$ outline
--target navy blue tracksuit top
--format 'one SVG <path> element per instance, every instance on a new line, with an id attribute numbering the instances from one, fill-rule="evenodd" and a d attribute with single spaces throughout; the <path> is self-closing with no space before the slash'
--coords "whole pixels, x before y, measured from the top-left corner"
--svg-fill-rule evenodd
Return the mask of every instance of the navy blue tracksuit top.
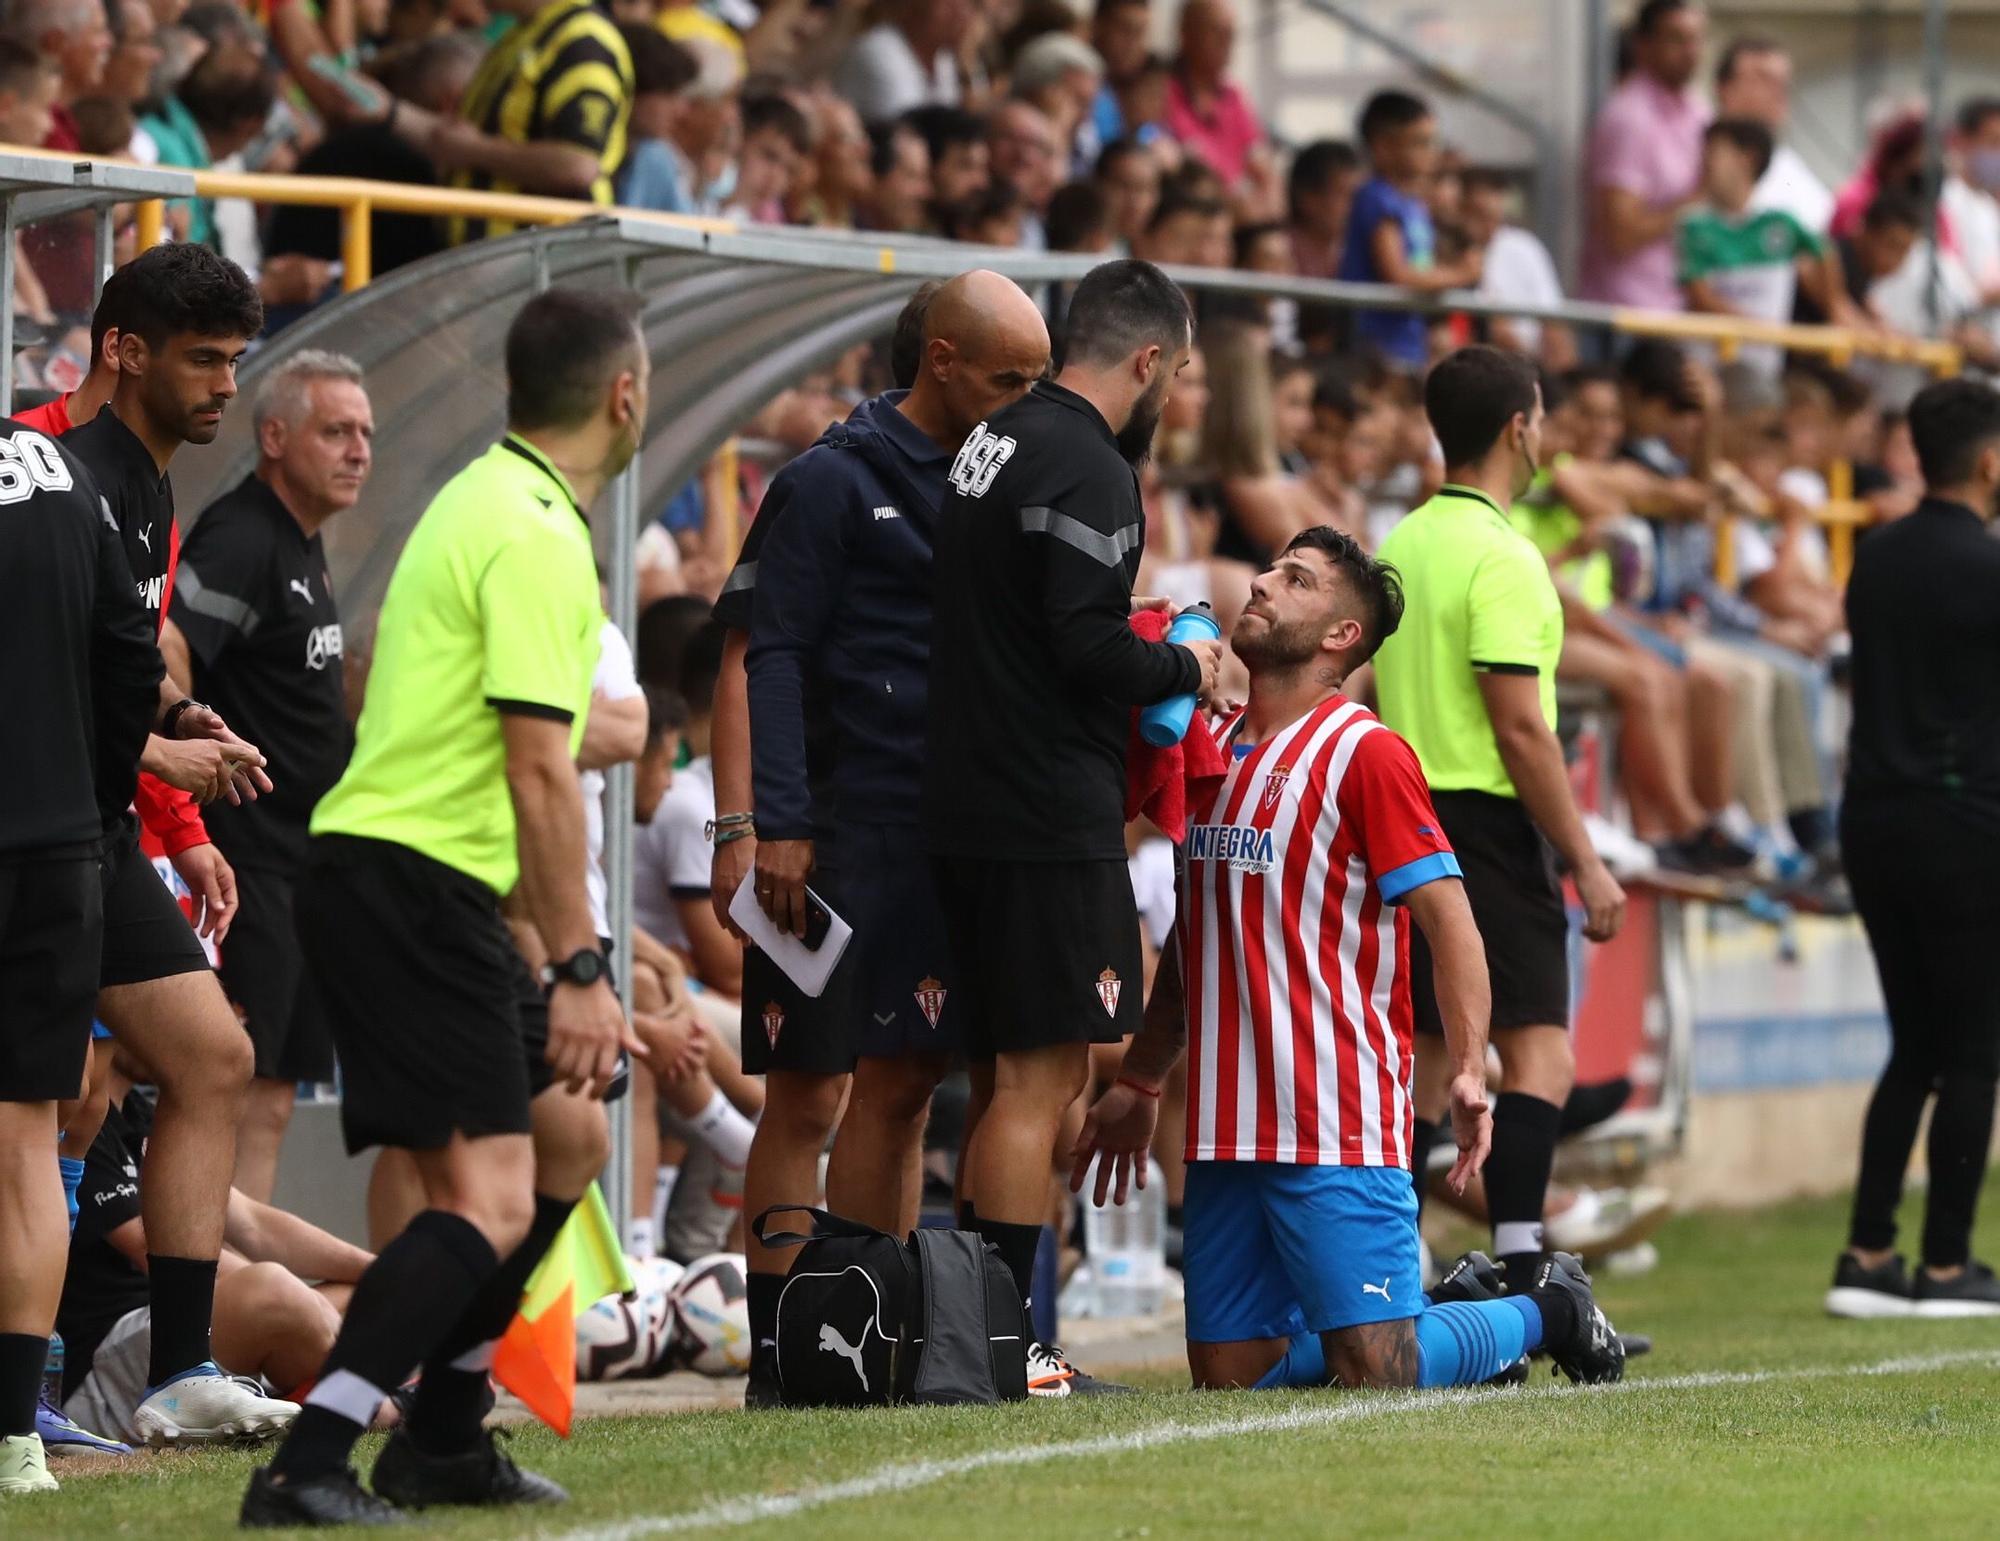
<path id="1" fill-rule="evenodd" d="M 755 819 L 760 840 L 826 839 L 841 825 L 913 825 L 919 821 L 932 612 L 932 545 L 952 452 L 938 445 L 895 409 L 906 393 L 895 390 L 865 401 L 774 477 L 755 521 L 760 533 L 747 661 Z"/>

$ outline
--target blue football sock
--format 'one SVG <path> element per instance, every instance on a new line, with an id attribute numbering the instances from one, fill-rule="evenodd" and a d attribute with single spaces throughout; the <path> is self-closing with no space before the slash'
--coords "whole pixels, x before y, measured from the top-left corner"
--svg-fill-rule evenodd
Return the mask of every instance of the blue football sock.
<path id="1" fill-rule="evenodd" d="M 79 1213 L 78 1192 L 84 1174 L 85 1164 L 82 1159 L 59 1156 L 58 1160 L 67 1208 L 69 1227 L 73 1234 Z"/>
<path id="2" fill-rule="evenodd" d="M 1540 1341 L 1540 1314 L 1533 1304 L 1509 1298 L 1494 1301 L 1456 1302 L 1430 1307 L 1416 1319 L 1420 1387 L 1475 1385 L 1485 1382 L 1522 1357 L 1527 1348 L 1529 1311 L 1533 1311 L 1534 1341 Z"/>
<path id="3" fill-rule="evenodd" d="M 1505 1303 L 1515 1308 L 1522 1316 L 1525 1326 L 1522 1353 L 1531 1353 L 1542 1346 L 1544 1339 L 1544 1322 L 1540 1307 L 1534 1299 L 1524 1294 L 1505 1297 Z"/>
<path id="4" fill-rule="evenodd" d="M 1255 1383 L 1254 1389 L 1312 1386 L 1322 1386 L 1327 1383 L 1328 1373 L 1322 1344 L 1316 1334 L 1305 1332 L 1293 1337 L 1285 1354 L 1276 1365 Z"/>

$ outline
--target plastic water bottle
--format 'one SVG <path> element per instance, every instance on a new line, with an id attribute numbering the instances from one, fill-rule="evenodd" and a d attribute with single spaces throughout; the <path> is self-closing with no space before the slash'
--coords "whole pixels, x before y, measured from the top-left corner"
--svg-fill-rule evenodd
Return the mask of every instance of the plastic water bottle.
<path id="1" fill-rule="evenodd" d="M 1145 707 L 1140 716 L 1140 733 L 1145 742 L 1157 748 L 1170 747 L 1180 742 L 1188 730 L 1196 704 L 1196 694 L 1187 693 Z M 1220 639 L 1221 630 L 1210 606 L 1203 601 L 1179 611 L 1168 630 L 1165 641 L 1176 644 Z"/>
<path id="2" fill-rule="evenodd" d="M 1095 1173 L 1086 1185 L 1084 1210 L 1086 1246 L 1093 1284 L 1092 1317 L 1145 1317 L 1155 1315 L 1164 1304 L 1166 1204 L 1164 1178 L 1159 1166 L 1148 1156 L 1145 1188 L 1134 1187 L 1123 1205 L 1091 1203 Z"/>

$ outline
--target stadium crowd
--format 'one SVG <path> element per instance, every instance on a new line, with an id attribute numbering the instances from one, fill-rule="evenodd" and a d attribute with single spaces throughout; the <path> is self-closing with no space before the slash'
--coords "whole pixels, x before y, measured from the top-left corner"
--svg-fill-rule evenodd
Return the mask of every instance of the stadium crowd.
<path id="1" fill-rule="evenodd" d="M 20 236 L 17 379 L 45 398 L 34 421 L 122 499 L 117 518 L 170 675 L 218 710 L 166 701 L 136 791 L 154 865 L 209 947 L 110 978 L 84 1106 L 60 1123 L 75 1224 L 41 1431 L 51 1450 L 235 1436 L 290 1426 L 330 1350 L 337 1357 L 285 1457 L 302 1481 L 347 1431 L 408 1416 L 424 1431 L 478 1423 L 491 1347 L 526 1274 L 604 1158 L 588 1117 L 535 1132 L 533 1205 L 470 1239 L 439 1223 L 422 1109 L 359 1136 L 388 1146 L 370 1188 L 371 1244 L 412 1278 L 418 1244 L 467 1277 L 423 1349 L 424 1378 L 388 1410 L 341 1321 L 376 1258 L 269 1206 L 297 1086 L 334 1078 L 328 1003 L 301 977 L 339 973 L 342 938 L 291 934 L 308 821 L 329 802 L 367 836 L 386 750 L 342 793 L 361 698 L 317 531 L 362 497 L 371 467 L 368 380 L 339 354 L 301 353 L 265 380 L 253 405 L 258 468 L 203 514 L 178 557 L 144 544 L 176 447 L 212 440 L 244 349 L 339 289 L 339 233 L 331 213 L 200 199 L 170 213 L 174 242 L 125 265 L 92 307 L 84 230 L 56 221 Z M 1516 218 L 1515 180 L 1442 145 L 1432 105 L 1403 89 L 1372 95 L 1350 140 L 1279 146 L 1230 70 L 1235 18 L 1226 0 L 1184 0 L 1167 56 L 1150 0 L 848 4 L 430 0 L 185 6 L 173 0 L 9 0 L 0 10 L 0 140 L 165 164 L 349 175 L 1287 276 L 1357 279 L 1544 309 L 1564 297 L 1554 260 Z M 1049 373 L 1108 391 L 1127 333 L 1070 314 L 1085 284 L 1032 295 L 979 271 L 918 293 L 889 338 L 800 383 L 743 427 L 751 455 L 709 468 L 645 532 L 637 634 L 603 625 L 580 737 L 539 751 L 583 771 L 588 932 L 544 891 L 509 909 L 504 975 L 591 986 L 589 937 L 615 958 L 643 1061 L 573 1068 L 575 1084 L 630 1085 L 640 1178 L 624 1238 L 635 1256 L 747 1252 L 752 1329 L 775 1310 L 774 1254 L 743 1234 L 746 1207 L 814 1198 L 895 1218 L 922 1205 L 979 1222 L 1023 1280 L 1045 1224 L 1070 1239 L 1065 1160 L 1097 1090 L 1120 1079 L 1115 1041 L 1027 1090 L 909 1048 L 951 1008 L 924 949 L 992 896 L 874 887 L 858 872 L 901 870 L 815 804 L 878 800 L 936 811 L 913 765 L 851 746 L 926 732 L 907 699 L 829 733 L 801 704 L 811 692 L 923 676 L 924 662 L 839 632 L 850 532 L 793 513 L 817 497 L 881 522 L 917 483 L 971 490 L 984 473 L 956 449 Z M 1754 883 L 1801 907 L 1848 909 L 1836 830 L 1846 617 L 1820 512 L 1852 496 L 1880 524 L 1911 514 L 1925 486 L 1904 411 L 1919 382 L 1906 366 L 1644 341 L 1615 350 L 1556 321 L 1200 297 L 1170 389 L 1125 385 L 1143 527 L 1129 551 L 1105 530 L 1133 593 L 1210 604 L 1227 638 L 1301 543 L 1365 576 L 1412 512 L 1477 463 L 1526 474 L 1507 516 L 1553 575 L 1564 633 L 1556 675 L 1615 708 L 1617 792 L 1586 824 L 1594 853 L 1619 877 Z M 1921 115 L 1886 119 L 1861 172 L 1835 195 L 1784 142 L 1789 61 L 1768 39 L 1730 39 L 1701 93 L 1707 17 L 1689 0 L 1647 0 L 1591 140 L 1582 296 L 1630 305 L 1950 336 L 1974 363 L 2000 358 L 1982 307 L 2000 295 L 2000 100 L 1958 113 L 1933 250 L 1921 183 Z M 729 912 L 746 880 L 779 926 L 805 928 L 807 877 L 868 917 L 869 969 L 901 980 L 878 1047 L 794 1052 L 807 1014 Z M 1658 1193 L 1550 1189 L 1544 1236 L 1501 1243 L 1500 1195 L 1450 1190 L 1510 1253 L 1628 1253 L 1665 1210 Z M 1445 446 L 1426 373 L 1483 342 L 1530 370 L 1540 395 L 1470 447 Z M 1176 920 L 1173 842 L 1142 820 L 1123 839 L 1144 958 L 1103 994 L 1105 1017 L 1130 1031 Z M 593 474 L 636 447 L 645 371 L 611 372 L 611 427 L 531 389 L 510 340 L 511 425 L 589 440 Z M 604 770 L 636 764 L 635 930 L 611 938 L 602 875 Z M 1178 1255 L 1190 1111 L 1186 1067 L 1161 1068 L 1156 1142 Z M 375 214 L 378 270 L 508 227 Z M 585 307 L 539 318 L 547 351 L 572 327 L 615 365 L 631 321 Z M 1215 649 L 1195 671 L 1214 702 L 1254 696 L 1252 660 Z M 935 1149 L 971 1126 L 982 1132 L 977 1214 Z M 1565 1083 L 1551 1094 L 1565 1134 L 1616 1111 L 1619 1097 Z M 234 1014 L 249 1030 L 211 1077 L 170 1068 L 181 1045 L 214 1045 Z M 1042 1333 L 1029 1372 L 1052 1395 L 1092 1386 Z M 151 1044 L 128 1021 L 219 959 L 220 990 L 179 989 Z M 233 1172 L 190 1133 L 203 1112 L 237 1131 Z M 488 1442 L 473 1481 L 535 1485 Z M 415 1439 L 402 1443 L 405 1492 L 436 1491 Z M 873 601 L 894 614 L 910 574 L 888 557 Z M 458 865 L 512 881 L 514 857 L 467 849 Z M 513 452 L 583 506 L 560 458 Z M 1368 663 L 1380 620 L 1343 689 L 1380 703 Z M 1417 1101 L 1417 1165 L 1442 1111 Z M 485 729 L 443 722 L 488 767 Z M 193 1377 L 195 1407 L 173 1414 L 160 1393 Z M 214 1331 L 197 1362 L 189 1321 L 207 1309 Z"/>

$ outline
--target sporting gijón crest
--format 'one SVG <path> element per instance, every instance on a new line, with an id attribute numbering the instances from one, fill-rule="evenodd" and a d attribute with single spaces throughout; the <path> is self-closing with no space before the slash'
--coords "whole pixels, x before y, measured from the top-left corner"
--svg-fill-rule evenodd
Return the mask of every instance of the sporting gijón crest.
<path id="1" fill-rule="evenodd" d="M 1101 1003 L 1109 1016 L 1115 1019 L 1122 990 L 1122 982 L 1117 974 L 1108 967 L 1097 977 L 1096 990 Z"/>
<path id="2" fill-rule="evenodd" d="M 1280 763 L 1266 776 L 1260 802 L 1261 811 L 1269 812 L 1275 810 L 1282 796 L 1292 768 L 1288 764 Z"/>
<path id="3" fill-rule="evenodd" d="M 772 1002 L 767 1004 L 762 1013 L 762 1023 L 766 1032 L 770 1047 L 775 1048 L 784 1023 L 784 1010 L 779 1004 Z"/>
<path id="4" fill-rule="evenodd" d="M 937 1028 L 948 991 L 936 977 L 930 976 L 920 981 L 914 993 L 914 997 L 928 1023 L 933 1030 Z"/>

